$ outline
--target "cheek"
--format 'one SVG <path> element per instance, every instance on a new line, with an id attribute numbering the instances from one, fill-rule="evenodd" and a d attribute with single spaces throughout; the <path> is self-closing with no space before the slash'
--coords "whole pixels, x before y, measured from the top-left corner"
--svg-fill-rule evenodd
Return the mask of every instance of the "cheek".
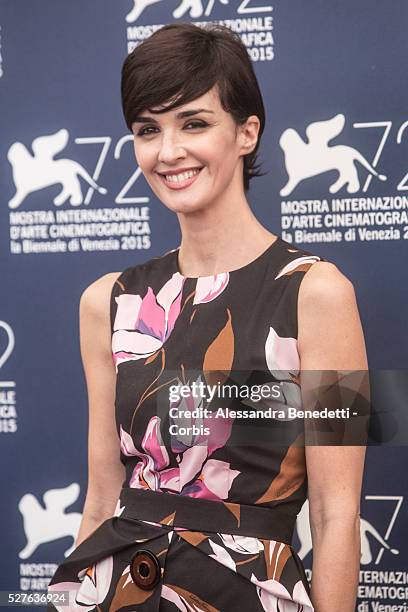
<path id="1" fill-rule="evenodd" d="M 237 162 L 236 156 L 231 143 L 228 147 L 224 141 L 217 150 L 214 150 L 212 157 L 209 161 L 210 171 L 213 177 L 220 183 L 229 183 L 234 173 Z"/>
<path id="2" fill-rule="evenodd" d="M 201 143 L 200 150 L 201 158 L 211 165 L 216 169 L 221 170 L 227 166 L 236 162 L 237 153 L 236 150 L 236 143 L 234 139 L 232 139 L 230 134 L 220 133 L 216 138 L 212 137 L 209 141 Z"/>
<path id="3" fill-rule="evenodd" d="M 151 164 L 151 156 L 146 148 L 142 146 L 137 146 L 134 141 L 134 151 L 135 157 L 137 164 L 143 172 L 148 171 L 149 169 L 149 159 Z"/>
<path id="4" fill-rule="evenodd" d="M 223 171 L 223 167 L 229 164 L 230 152 L 224 140 L 218 143 L 212 142 L 210 146 L 206 147 L 202 146 L 197 153 L 196 157 L 204 164 L 208 166 L 212 173 L 218 173 Z"/>
<path id="5" fill-rule="evenodd" d="M 141 158 L 140 153 L 136 144 L 134 140 L 133 145 L 136 162 L 139 167 L 141 166 Z"/>

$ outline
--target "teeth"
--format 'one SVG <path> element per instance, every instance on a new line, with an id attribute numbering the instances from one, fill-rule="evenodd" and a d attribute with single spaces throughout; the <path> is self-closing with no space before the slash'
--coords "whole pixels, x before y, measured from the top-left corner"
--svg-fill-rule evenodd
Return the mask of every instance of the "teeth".
<path id="1" fill-rule="evenodd" d="M 184 181 L 199 173 L 199 172 L 198 168 L 197 170 L 192 170 L 182 173 L 175 175 L 166 175 L 166 180 L 170 182 L 174 182 L 176 183 Z"/>

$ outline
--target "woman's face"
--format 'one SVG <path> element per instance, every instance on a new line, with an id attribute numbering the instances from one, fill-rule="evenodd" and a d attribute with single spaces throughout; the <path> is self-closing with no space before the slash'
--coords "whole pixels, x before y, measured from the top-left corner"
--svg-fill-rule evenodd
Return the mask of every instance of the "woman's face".
<path id="1" fill-rule="evenodd" d="M 161 114 L 153 114 L 146 111 L 132 124 L 136 160 L 152 190 L 161 201 L 172 211 L 185 213 L 202 209 L 220 200 L 220 196 L 233 185 L 239 190 L 243 189 L 243 160 L 242 155 L 250 152 L 256 144 L 259 120 L 252 115 L 249 131 L 237 128 L 231 114 L 224 111 L 221 105 L 216 86 L 204 95 L 189 103 Z M 156 107 L 151 110 L 160 110 Z"/>

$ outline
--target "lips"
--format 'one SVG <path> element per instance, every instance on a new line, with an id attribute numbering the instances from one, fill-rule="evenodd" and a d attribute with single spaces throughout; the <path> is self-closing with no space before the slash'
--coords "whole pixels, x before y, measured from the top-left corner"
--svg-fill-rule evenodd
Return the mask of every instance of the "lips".
<path id="1" fill-rule="evenodd" d="M 174 190 L 178 190 L 186 188 L 193 184 L 200 174 L 202 169 L 197 167 L 198 168 L 191 168 L 184 170 L 185 171 L 192 170 L 198 170 L 198 172 L 191 177 L 187 179 L 180 181 L 168 181 L 165 174 L 159 173 L 158 174 L 165 185 L 169 188 Z M 184 171 L 183 170 L 176 171 L 178 172 L 173 171 L 168 173 L 168 175 L 173 175 L 181 173 Z"/>

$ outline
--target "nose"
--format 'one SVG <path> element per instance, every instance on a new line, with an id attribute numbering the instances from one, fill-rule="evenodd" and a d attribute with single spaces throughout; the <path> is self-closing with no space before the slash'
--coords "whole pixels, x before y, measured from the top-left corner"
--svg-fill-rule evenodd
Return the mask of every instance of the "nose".
<path id="1" fill-rule="evenodd" d="M 186 157 L 186 152 L 181 143 L 178 135 L 173 133 L 167 132 L 169 133 L 163 135 L 160 141 L 160 148 L 158 154 L 158 161 L 162 163 L 171 165 L 178 160 Z"/>

